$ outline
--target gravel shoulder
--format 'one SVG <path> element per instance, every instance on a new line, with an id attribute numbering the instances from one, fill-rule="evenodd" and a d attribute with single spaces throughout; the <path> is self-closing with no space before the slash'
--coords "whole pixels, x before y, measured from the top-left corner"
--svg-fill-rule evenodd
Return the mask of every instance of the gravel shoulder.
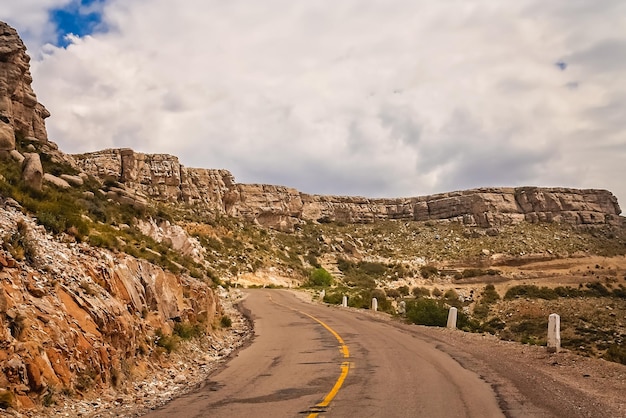
<path id="1" fill-rule="evenodd" d="M 626 417 L 626 366 L 596 358 L 584 357 L 563 349 L 558 353 L 548 353 L 545 347 L 521 344 L 516 342 L 504 341 L 490 334 L 477 334 L 443 328 L 421 326 L 404 323 L 384 313 L 365 311 L 358 311 L 378 321 L 385 322 L 406 332 L 416 334 L 453 358 L 465 368 L 476 373 L 494 388 L 500 406 L 507 417 Z"/>

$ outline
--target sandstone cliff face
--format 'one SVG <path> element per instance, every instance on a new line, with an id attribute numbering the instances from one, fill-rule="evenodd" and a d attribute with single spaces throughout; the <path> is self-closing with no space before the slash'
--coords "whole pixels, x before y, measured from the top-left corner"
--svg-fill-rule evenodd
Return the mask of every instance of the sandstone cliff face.
<path id="1" fill-rule="evenodd" d="M 128 369 L 158 367 L 158 349 L 154 343 L 156 329 L 161 329 L 166 335 L 177 321 L 203 325 L 209 333 L 216 316 L 221 310 L 217 297 L 209 286 L 194 279 L 169 273 L 147 262 L 122 254 L 114 254 L 82 244 L 64 244 L 53 240 L 42 228 L 15 208 L 0 206 L 0 236 L 7 238 L 20 232 L 31 247 L 25 260 L 16 261 L 8 251 L 0 249 L 0 387 L 5 388 L 12 394 L 15 407 L 22 408 L 41 402 L 47 393 L 64 390 L 79 392 L 115 385 Z"/>
<path id="2" fill-rule="evenodd" d="M 43 105 L 39 103 L 31 87 L 32 79 L 29 69 L 30 58 L 26 53 L 26 48 L 15 30 L 4 22 L 0 22 L 0 151 L 9 151 L 15 148 L 15 132 L 24 137 L 31 137 L 41 141 L 47 141 L 47 136 L 44 119 L 50 115 Z"/>
<path id="3" fill-rule="evenodd" d="M 250 220 L 265 226 L 283 230 L 291 230 L 301 221 L 338 221 L 350 223 L 363 223 L 393 219 L 409 221 L 449 220 L 482 227 L 489 227 L 520 222 L 561 222 L 578 225 L 621 224 L 620 209 L 616 198 L 607 190 L 527 187 L 511 188 L 484 188 L 411 198 L 377 199 L 354 197 L 308 195 L 289 187 L 257 184 L 236 184 L 229 171 L 186 168 L 180 165 L 176 157 L 165 155 L 147 155 L 124 149 L 116 149 L 74 156 L 78 165 L 88 173 L 101 178 L 112 178 L 149 197 L 161 201 L 203 205 L 216 212 Z"/>
<path id="4" fill-rule="evenodd" d="M 231 174 L 226 170 L 196 169 L 190 169 L 181 165 L 177 157 L 163 154 L 148 154 L 138 153 L 128 149 L 107 149 L 102 151 L 74 156 L 75 161 L 82 170 L 104 181 L 111 180 L 121 182 L 128 188 L 153 199 L 164 202 L 175 202 L 191 204 L 200 204 L 212 210 L 222 212 L 225 205 L 225 197 L 234 185 L 234 180 Z"/>

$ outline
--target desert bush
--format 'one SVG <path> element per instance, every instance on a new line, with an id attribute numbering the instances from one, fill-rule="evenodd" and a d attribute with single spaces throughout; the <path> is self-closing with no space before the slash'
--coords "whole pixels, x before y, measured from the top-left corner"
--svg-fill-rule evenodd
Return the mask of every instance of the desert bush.
<path id="1" fill-rule="evenodd" d="M 443 298 L 447 300 L 458 300 L 458 293 L 453 289 L 449 289 L 444 293 Z"/>
<path id="2" fill-rule="evenodd" d="M 412 289 L 412 293 L 416 298 L 423 297 L 430 297 L 431 293 L 431 292 L 428 288 L 424 287 L 415 287 Z"/>
<path id="3" fill-rule="evenodd" d="M 523 298 L 539 299 L 552 300 L 557 298 L 558 296 L 555 290 L 550 288 L 544 287 L 538 287 L 534 285 L 518 285 L 512 287 L 508 289 L 504 297 L 505 300 L 509 300 L 522 297 Z"/>
<path id="4" fill-rule="evenodd" d="M 174 327 L 173 333 L 179 336 L 182 340 L 187 340 L 198 337 L 203 335 L 203 327 L 199 324 L 192 324 L 189 322 L 182 322 L 180 323 L 176 323 Z"/>
<path id="5" fill-rule="evenodd" d="M 165 335 L 160 328 L 155 331 L 155 339 L 154 341 L 157 346 L 163 348 L 169 353 L 173 352 L 178 348 L 179 340 L 178 336 L 172 335 Z"/>
<path id="6" fill-rule="evenodd" d="M 230 317 L 226 315 L 225 315 L 221 317 L 220 322 L 220 326 L 223 328 L 230 328 L 232 325 L 232 321 Z"/>
<path id="7" fill-rule="evenodd" d="M 415 299 L 417 300 L 407 302 L 406 312 L 406 316 L 409 321 L 415 324 L 421 325 L 442 327 L 446 326 L 448 314 L 448 310 L 441 301 L 430 299 Z"/>
<path id="8" fill-rule="evenodd" d="M 420 273 L 422 277 L 427 279 L 438 275 L 439 274 L 439 270 L 434 266 L 430 265 L 425 265 L 420 267 Z"/>
<path id="9" fill-rule="evenodd" d="M 392 298 L 397 298 L 401 297 L 401 292 L 397 289 L 385 289 L 386 296 Z"/>
<path id="10" fill-rule="evenodd" d="M 603 356 L 603 358 L 609 361 L 620 363 L 626 365 L 626 347 L 620 344 L 612 344 L 608 349 Z"/>
<path id="11" fill-rule="evenodd" d="M 495 288 L 493 284 L 488 284 L 485 288 L 481 294 L 480 300 L 478 302 L 474 307 L 473 313 L 476 318 L 483 320 L 487 318 L 489 314 L 491 305 L 500 299 L 500 297 Z M 490 329 L 494 327 L 487 324 L 482 324 Z"/>
<path id="12" fill-rule="evenodd" d="M 404 285 L 405 286 L 401 286 L 397 289 L 401 296 L 407 296 L 410 294 L 410 290 L 408 286 Z"/>
<path id="13" fill-rule="evenodd" d="M 595 296 L 609 296 L 611 292 L 602 284 L 599 282 L 592 282 L 594 283 L 590 283 L 586 284 L 588 291 L 587 293 Z"/>
<path id="14" fill-rule="evenodd" d="M 81 392 L 86 391 L 93 387 L 95 383 L 98 376 L 98 373 L 95 368 L 91 367 L 87 367 L 87 368 L 78 372 L 76 376 L 76 381 L 74 386 L 76 390 Z"/>
<path id="15" fill-rule="evenodd" d="M 343 298 L 344 292 L 342 291 L 336 291 L 332 292 L 327 292 L 324 296 L 323 301 L 326 303 L 333 304 L 338 305 L 336 304 L 341 304 Z"/>
<path id="16" fill-rule="evenodd" d="M 500 271 L 494 269 L 490 269 L 470 268 L 471 269 L 466 269 L 462 271 L 461 277 L 464 278 L 468 278 L 487 275 L 499 275 Z"/>
<path id="17" fill-rule="evenodd" d="M 487 284 L 481 295 L 481 302 L 483 303 L 490 304 L 494 303 L 499 300 L 500 300 L 500 297 L 496 290 L 495 291 L 495 286 L 492 284 Z"/>
<path id="18" fill-rule="evenodd" d="M 308 263 L 312 266 L 316 268 L 321 268 L 321 265 L 318 260 L 315 254 L 309 253 L 306 259 Z"/>

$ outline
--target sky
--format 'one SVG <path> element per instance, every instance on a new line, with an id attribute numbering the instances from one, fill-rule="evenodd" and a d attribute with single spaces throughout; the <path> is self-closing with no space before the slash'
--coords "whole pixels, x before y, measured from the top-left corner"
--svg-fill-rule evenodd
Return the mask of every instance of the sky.
<path id="1" fill-rule="evenodd" d="M 498 186 L 535 186 L 609 189 L 626 206 L 626 3 L 622 0 L 519 0 L 514 2 L 490 0 L 228 0 L 8 0 L 3 0 L 0 18 L 16 28 L 28 46 L 36 95 L 53 115 L 47 120 L 48 135 L 64 152 L 79 153 L 126 146 L 140 152 L 175 154 L 186 167 L 228 168 L 238 182 L 286 185 L 307 193 L 391 197 L 409 197 L 470 188 Z"/>

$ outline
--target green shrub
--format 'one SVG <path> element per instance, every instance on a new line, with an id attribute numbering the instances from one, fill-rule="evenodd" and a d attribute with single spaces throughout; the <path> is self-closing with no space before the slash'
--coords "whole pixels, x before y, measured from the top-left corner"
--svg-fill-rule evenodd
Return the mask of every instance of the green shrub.
<path id="1" fill-rule="evenodd" d="M 311 271 L 308 284 L 311 286 L 322 286 L 326 287 L 332 285 L 333 281 L 332 275 L 327 271 L 321 267 L 315 269 Z"/>
<path id="2" fill-rule="evenodd" d="M 336 305 L 341 304 L 344 295 L 342 291 L 337 291 L 333 292 L 326 292 L 323 299 L 324 302 L 330 304 L 334 304 Z"/>
<path id="3" fill-rule="evenodd" d="M 499 275 L 500 271 L 493 269 L 488 269 L 486 270 L 478 268 L 469 268 L 471 269 L 466 269 L 462 271 L 461 277 L 464 278 L 468 278 L 487 275 Z"/>
<path id="4" fill-rule="evenodd" d="M 446 326 L 448 314 L 448 310 L 441 301 L 430 299 L 415 299 L 417 300 L 407 302 L 406 312 L 406 316 L 409 321 L 415 324 L 421 325 L 442 327 Z"/>
<path id="5" fill-rule="evenodd" d="M 494 303 L 500 299 L 500 297 L 496 290 L 495 291 L 495 286 L 492 284 L 488 284 L 483 291 L 481 297 L 481 303 L 490 304 Z"/>
<path id="6" fill-rule="evenodd" d="M 508 300 L 522 297 L 523 298 L 539 299 L 552 300 L 557 298 L 558 296 L 555 290 L 550 288 L 544 287 L 540 288 L 534 285 L 517 285 L 519 286 L 514 286 L 507 290 L 504 299 Z"/>

